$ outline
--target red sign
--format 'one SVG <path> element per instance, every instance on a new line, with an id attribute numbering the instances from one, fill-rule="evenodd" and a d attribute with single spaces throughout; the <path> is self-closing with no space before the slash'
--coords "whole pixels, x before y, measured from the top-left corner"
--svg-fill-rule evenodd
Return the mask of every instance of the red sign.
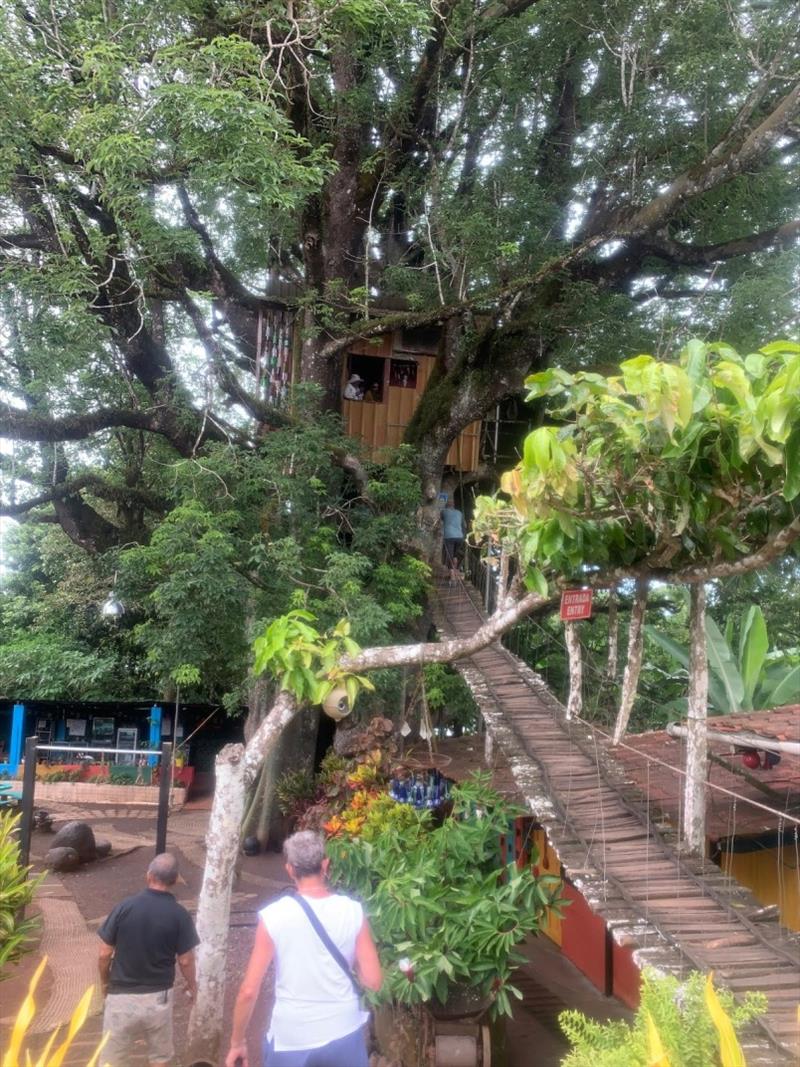
<path id="1" fill-rule="evenodd" d="M 583 590 L 567 590 L 562 592 L 560 610 L 560 617 L 562 621 L 573 621 L 591 618 L 592 612 L 592 589 Z"/>

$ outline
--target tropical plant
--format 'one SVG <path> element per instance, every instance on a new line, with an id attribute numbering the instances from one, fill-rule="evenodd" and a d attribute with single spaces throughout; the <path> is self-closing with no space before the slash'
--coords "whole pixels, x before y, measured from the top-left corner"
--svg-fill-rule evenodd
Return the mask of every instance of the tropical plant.
<path id="1" fill-rule="evenodd" d="M 32 902 L 35 890 L 44 875 L 35 878 L 30 875 L 31 868 L 20 865 L 19 854 L 18 825 L 21 816 L 5 811 L 0 813 L 0 980 L 9 977 L 10 968 L 25 952 L 30 951 L 32 938 L 38 928 L 38 920 L 34 918 L 26 919 L 20 917 L 24 908 Z"/>
<path id="2" fill-rule="evenodd" d="M 303 809 L 313 801 L 316 789 L 313 775 L 305 770 L 287 772 L 279 777 L 276 786 L 276 798 L 279 809 L 283 815 L 297 817 Z"/>
<path id="3" fill-rule="evenodd" d="M 258 674 L 269 673 L 278 681 L 281 689 L 291 693 L 299 702 L 322 703 L 328 695 L 338 688 L 343 689 L 351 711 L 360 690 L 374 690 L 374 684 L 365 676 L 349 672 L 340 666 L 340 660 L 345 656 L 358 655 L 360 648 L 350 635 L 350 623 L 341 619 L 329 634 L 322 634 L 312 625 L 316 617 L 309 611 L 295 609 L 272 621 L 254 642 L 254 672 Z"/>
<path id="4" fill-rule="evenodd" d="M 24 1047 L 25 1038 L 36 1013 L 34 993 L 47 963 L 46 955 L 41 961 L 30 981 L 27 994 L 19 1010 L 11 1032 L 8 1048 L 3 1051 L 2 1067 L 60 1067 L 70 1052 L 75 1038 L 83 1026 L 88 1016 L 95 988 L 91 986 L 84 993 L 73 1012 L 63 1041 L 57 1043 L 60 1027 L 52 1033 L 41 1053 L 35 1059 L 29 1050 Z M 105 1034 L 94 1051 L 86 1061 L 85 1067 L 96 1067 L 100 1062 L 100 1056 L 107 1039 Z"/>
<path id="5" fill-rule="evenodd" d="M 502 477 L 502 490 L 511 500 L 478 498 L 474 533 L 500 540 L 520 558 L 528 587 L 546 594 L 549 580 L 558 576 L 580 581 L 588 569 L 639 567 L 664 578 L 686 566 L 736 558 L 756 550 L 795 518 L 800 490 L 800 345 L 789 341 L 775 341 L 744 357 L 728 345 L 692 340 L 672 363 L 643 354 L 621 362 L 619 374 L 576 373 L 553 368 L 527 378 L 528 400 L 547 400 L 553 405 L 549 420 L 526 436 L 521 463 Z"/>
<path id="6" fill-rule="evenodd" d="M 575 1010 L 560 1013 L 559 1024 L 573 1047 L 562 1061 L 562 1067 L 747 1067 L 735 1032 L 766 1010 L 767 1002 L 764 993 L 747 993 L 738 1005 L 730 992 L 714 990 L 713 976 L 694 972 L 684 981 L 646 969 L 642 976 L 640 1005 L 632 1024 L 621 1021 L 600 1023 Z"/>
<path id="7" fill-rule="evenodd" d="M 709 672 L 708 700 L 717 712 L 724 714 L 777 707 L 795 700 L 800 689 L 800 665 L 794 664 L 786 657 L 770 656 L 766 623 L 760 605 L 752 604 L 739 620 L 738 643 L 734 643 L 736 626 L 734 618 L 730 615 L 723 634 L 712 617 L 706 615 L 706 630 Z M 646 626 L 645 635 L 665 651 L 686 670 L 689 665 L 689 649 L 656 627 Z"/>
<path id="8" fill-rule="evenodd" d="M 499 840 L 516 811 L 489 787 L 487 775 L 477 775 L 452 791 L 453 811 L 439 826 L 433 827 L 428 813 L 407 812 L 399 823 L 381 814 L 382 832 L 373 836 L 336 836 L 329 842 L 333 880 L 362 899 L 371 920 L 386 976 L 378 1002 L 394 1001 L 411 1005 L 437 999 L 444 1003 L 451 992 L 466 983 L 480 997 L 491 998 L 495 1013 L 511 1014 L 511 997 L 522 997 L 512 982 L 514 969 L 523 958 L 514 947 L 541 926 L 546 908 L 560 909 L 566 902 L 559 897 L 560 878 L 534 875 L 531 867 L 520 869 L 513 863 L 503 868 L 499 855 Z M 411 967 L 401 971 L 397 963 L 405 956 Z"/>

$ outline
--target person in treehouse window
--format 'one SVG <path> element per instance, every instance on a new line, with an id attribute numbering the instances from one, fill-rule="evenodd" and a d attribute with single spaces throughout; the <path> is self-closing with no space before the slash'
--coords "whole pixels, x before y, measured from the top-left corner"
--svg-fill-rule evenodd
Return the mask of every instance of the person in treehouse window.
<path id="1" fill-rule="evenodd" d="M 364 397 L 364 381 L 359 375 L 354 373 L 351 376 L 344 389 L 343 395 L 345 399 L 362 401 Z"/>

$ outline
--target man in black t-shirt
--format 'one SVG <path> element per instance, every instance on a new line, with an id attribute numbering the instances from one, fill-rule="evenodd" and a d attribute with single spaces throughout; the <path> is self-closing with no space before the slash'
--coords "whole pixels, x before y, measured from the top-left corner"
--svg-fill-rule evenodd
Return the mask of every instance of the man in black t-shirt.
<path id="1" fill-rule="evenodd" d="M 116 1067 L 126 1067 L 133 1042 L 139 1035 L 147 1038 L 149 1067 L 165 1067 L 173 1057 L 172 1012 L 176 959 L 183 975 L 190 998 L 194 999 L 196 990 L 194 950 L 199 941 L 192 919 L 169 890 L 177 882 L 178 868 L 174 855 L 162 853 L 153 860 L 147 869 L 147 889 L 124 900 L 114 908 L 97 932 L 102 942 L 99 954 L 99 967 L 103 992 L 106 996 L 103 1029 L 109 1036 L 101 1060 Z"/>

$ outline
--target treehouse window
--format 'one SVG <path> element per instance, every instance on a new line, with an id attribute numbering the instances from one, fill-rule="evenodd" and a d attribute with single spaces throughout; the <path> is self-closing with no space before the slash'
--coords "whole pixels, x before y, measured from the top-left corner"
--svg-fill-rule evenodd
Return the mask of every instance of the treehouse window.
<path id="1" fill-rule="evenodd" d="M 380 357 L 357 355 L 349 355 L 344 395 L 345 399 L 382 403 L 384 398 L 384 381 L 386 360 Z"/>
<path id="2" fill-rule="evenodd" d="M 415 389 L 417 385 L 417 363 L 413 360 L 408 360 L 392 359 L 390 365 L 389 385 L 395 387 Z"/>

